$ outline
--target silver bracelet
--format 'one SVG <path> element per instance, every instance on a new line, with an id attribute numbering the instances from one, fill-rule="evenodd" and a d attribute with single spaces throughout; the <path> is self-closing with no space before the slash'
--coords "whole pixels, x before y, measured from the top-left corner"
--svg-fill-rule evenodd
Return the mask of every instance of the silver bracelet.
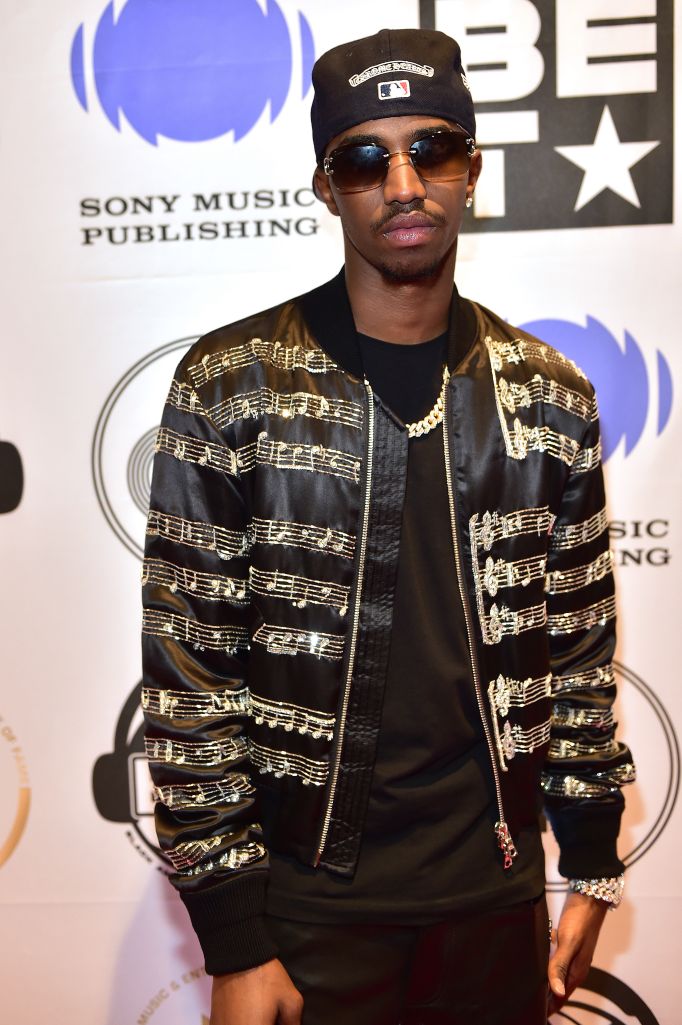
<path id="1" fill-rule="evenodd" d="M 612 911 L 621 903 L 624 886 L 624 875 L 616 877 L 605 877 L 594 879 L 570 879 L 568 887 L 570 891 L 584 894 L 607 903 Z"/>

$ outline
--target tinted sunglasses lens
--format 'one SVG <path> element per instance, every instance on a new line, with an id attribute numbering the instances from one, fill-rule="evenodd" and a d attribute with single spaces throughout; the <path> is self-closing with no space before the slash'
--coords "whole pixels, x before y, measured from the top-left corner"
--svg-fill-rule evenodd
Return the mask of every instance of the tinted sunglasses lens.
<path id="1" fill-rule="evenodd" d="M 410 152 L 413 164 L 422 178 L 431 181 L 442 181 L 455 179 L 468 171 L 470 155 L 467 137 L 460 133 L 443 131 L 419 140 L 412 145 Z"/>
<path id="2" fill-rule="evenodd" d="M 334 183 L 340 191 L 362 191 L 379 186 L 384 179 L 388 152 L 382 147 L 369 144 L 367 145 L 352 145 L 334 152 L 330 162 Z"/>

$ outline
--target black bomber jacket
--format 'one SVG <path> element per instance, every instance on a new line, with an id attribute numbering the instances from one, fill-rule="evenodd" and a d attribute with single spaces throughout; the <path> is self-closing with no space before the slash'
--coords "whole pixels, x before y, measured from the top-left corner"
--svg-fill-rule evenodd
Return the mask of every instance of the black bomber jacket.
<path id="1" fill-rule="evenodd" d="M 269 848 L 350 877 L 357 861 L 374 763 L 388 656 L 408 447 L 407 436 L 361 376 L 353 321 L 342 274 L 305 295 L 202 337 L 176 369 L 157 439 L 144 566 L 143 660 L 146 749 L 157 796 L 157 833 L 213 974 L 249 968 L 276 955 L 263 923 Z M 611 877 L 623 871 L 616 850 L 624 784 L 635 778 L 630 752 L 613 738 L 615 608 L 595 398 L 592 387 L 571 360 L 454 292 L 450 335 L 470 342 L 464 358 L 451 367 L 442 429 L 456 572 L 468 630 L 471 679 L 488 743 L 499 816 L 491 842 L 499 847 L 501 872 L 512 863 L 518 828 L 536 822 L 543 804 L 561 849 L 560 872 L 571 878 Z"/>

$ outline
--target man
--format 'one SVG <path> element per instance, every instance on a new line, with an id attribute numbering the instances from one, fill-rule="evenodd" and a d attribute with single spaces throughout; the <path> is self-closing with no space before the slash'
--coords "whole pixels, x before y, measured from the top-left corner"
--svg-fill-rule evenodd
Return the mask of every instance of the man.
<path id="1" fill-rule="evenodd" d="M 202 338 L 181 362 L 170 391 L 157 444 L 144 574 L 145 742 L 158 795 L 157 828 L 214 979 L 211 1025 L 417 1025 L 423 1023 L 535 1025 L 546 1020 L 549 944 L 540 825 L 541 797 L 561 848 L 561 871 L 571 879 L 548 979 L 557 1005 L 582 980 L 589 966 L 605 910 L 619 901 L 622 867 L 615 845 L 622 808 L 621 786 L 634 777 L 628 750 L 612 736 L 614 603 L 594 392 L 569 360 L 452 290 L 458 232 L 481 170 L 473 109 L 457 43 L 438 31 L 386 30 L 323 54 L 314 70 L 315 191 L 344 228 L 345 268 L 332 283 Z"/>

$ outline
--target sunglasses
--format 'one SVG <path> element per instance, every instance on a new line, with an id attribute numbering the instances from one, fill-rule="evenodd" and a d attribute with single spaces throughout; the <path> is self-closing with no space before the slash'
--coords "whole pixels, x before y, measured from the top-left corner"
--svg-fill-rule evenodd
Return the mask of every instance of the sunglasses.
<path id="1" fill-rule="evenodd" d="M 448 130 L 438 130 L 417 140 L 405 151 L 389 151 L 383 146 L 373 143 L 353 143 L 340 147 L 324 158 L 323 167 L 326 174 L 331 177 L 337 190 L 342 193 L 360 192 L 376 188 L 382 185 L 387 176 L 391 157 L 403 153 L 407 154 L 415 171 L 424 181 L 437 182 L 454 180 L 468 172 L 470 159 L 475 150 L 475 140 L 462 133 Z"/>

